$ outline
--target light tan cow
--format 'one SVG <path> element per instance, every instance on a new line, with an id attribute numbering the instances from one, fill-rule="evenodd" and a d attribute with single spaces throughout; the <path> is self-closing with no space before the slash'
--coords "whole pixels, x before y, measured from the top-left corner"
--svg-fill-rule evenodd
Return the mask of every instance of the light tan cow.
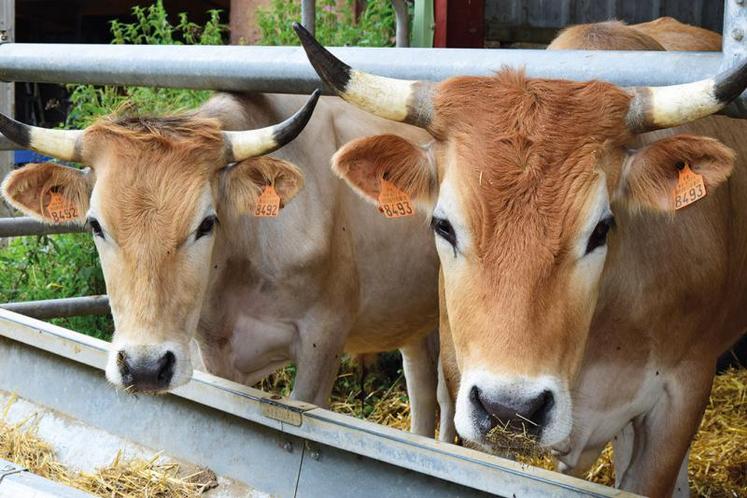
<path id="1" fill-rule="evenodd" d="M 554 449 L 566 470 L 584 467 L 595 459 L 605 444 L 616 436 L 616 468 L 620 487 L 652 496 L 672 495 L 678 473 L 686 478 L 686 454 L 706 404 L 718 355 L 736 339 L 747 324 L 747 208 L 746 123 L 712 115 L 741 93 L 747 84 L 747 62 L 712 79 L 669 87 L 620 88 L 609 83 L 530 79 L 520 71 L 505 69 L 493 77 L 455 77 L 440 83 L 395 80 L 362 73 L 338 61 L 299 26 L 295 27 L 318 74 L 345 99 L 375 114 L 421 126 L 432 134 L 431 143 L 417 143 L 392 134 L 359 139 L 343 147 L 333 158 L 333 169 L 367 199 L 376 199 L 383 176 L 411 197 L 431 218 L 441 265 L 441 358 L 446 379 L 456 400 L 455 426 L 462 439 L 487 446 L 486 434 L 499 424 L 527 426 L 541 445 Z M 703 182 L 674 195 L 690 170 Z M 698 200 L 678 211 L 687 198 Z"/>
<path id="2" fill-rule="evenodd" d="M 52 164 L 29 165 L 8 175 L 2 192 L 12 205 L 41 221 L 52 222 L 47 206 L 57 191 L 68 205 L 71 222 L 90 224 L 104 273 L 116 328 L 106 376 L 116 385 L 144 391 L 162 391 L 183 385 L 191 377 L 190 339 L 195 337 L 204 366 L 212 373 L 250 385 L 292 361 L 298 365 L 293 398 L 326 406 L 344 349 L 357 354 L 402 349 L 406 378 L 413 401 L 413 431 L 433 435 L 436 392 L 435 354 L 427 348 L 426 335 L 437 326 L 437 261 L 427 223 L 413 218 L 388 222 L 375 213 L 329 171 L 329 159 L 338 147 L 354 137 L 392 129 L 392 123 L 351 108 L 336 97 L 320 98 L 313 123 L 290 144 L 311 112 L 309 107 L 289 123 L 248 133 L 224 131 L 251 129 L 279 121 L 303 101 L 303 96 L 219 94 L 194 114 L 177 118 L 105 119 L 82 131 L 53 131 L 25 126 L 4 117 L 0 130 L 17 142 L 56 157 L 80 161 L 92 169 L 83 171 Z M 282 208 L 277 218 L 253 216 L 259 194 L 273 184 Z M 397 124 L 397 132 L 416 138 L 423 131 Z M 274 157 L 252 157 L 287 143 Z"/>
<path id="3" fill-rule="evenodd" d="M 630 25 L 617 20 L 572 26 L 561 31 L 547 48 L 552 50 L 573 49 L 604 50 L 703 51 L 720 51 L 722 43 L 721 35 L 706 29 L 682 23 L 671 17 L 663 17 L 650 22 Z"/>

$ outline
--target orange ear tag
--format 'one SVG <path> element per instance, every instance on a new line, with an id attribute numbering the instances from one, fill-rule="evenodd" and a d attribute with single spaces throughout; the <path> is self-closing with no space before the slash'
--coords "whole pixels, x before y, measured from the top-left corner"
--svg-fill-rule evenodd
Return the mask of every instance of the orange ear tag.
<path id="1" fill-rule="evenodd" d="M 687 206 L 705 197 L 707 193 L 702 175 L 697 174 L 691 170 L 689 163 L 685 163 L 684 167 L 679 172 L 678 181 L 674 191 L 675 209 L 678 210 Z"/>
<path id="2" fill-rule="evenodd" d="M 382 178 L 381 183 L 380 193 L 378 197 L 379 211 L 387 218 L 397 218 L 414 215 L 414 212 L 409 195 L 405 192 L 401 190 L 392 183 Z"/>
<path id="3" fill-rule="evenodd" d="M 52 219 L 54 223 L 60 223 L 71 222 L 78 218 L 79 214 L 77 208 L 70 202 L 60 194 L 55 192 L 50 192 L 50 200 L 46 207 L 47 214 Z"/>
<path id="4" fill-rule="evenodd" d="M 256 204 L 254 214 L 255 217 L 278 217 L 280 206 L 280 197 L 275 190 L 273 186 L 266 186 L 258 198 Z"/>

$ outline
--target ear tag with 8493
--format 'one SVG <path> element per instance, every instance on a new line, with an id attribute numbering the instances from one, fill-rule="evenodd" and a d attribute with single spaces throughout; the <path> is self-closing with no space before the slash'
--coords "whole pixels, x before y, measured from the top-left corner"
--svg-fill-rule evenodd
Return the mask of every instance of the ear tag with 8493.
<path id="1" fill-rule="evenodd" d="M 678 210 L 687 206 L 705 197 L 707 193 L 702 176 L 692 171 L 688 162 L 685 162 L 683 168 L 679 170 L 677 184 L 674 191 L 675 209 Z"/>
<path id="2" fill-rule="evenodd" d="M 394 184 L 382 178 L 380 185 L 380 192 L 378 197 L 379 211 L 387 218 L 397 218 L 414 215 L 414 212 L 409 195 L 405 192 L 401 190 Z"/>

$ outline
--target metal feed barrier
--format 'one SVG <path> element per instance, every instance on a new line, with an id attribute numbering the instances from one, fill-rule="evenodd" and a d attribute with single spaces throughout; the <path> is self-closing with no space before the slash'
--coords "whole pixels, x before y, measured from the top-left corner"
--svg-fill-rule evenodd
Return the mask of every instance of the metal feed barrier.
<path id="1" fill-rule="evenodd" d="M 534 467 L 328 411 L 309 404 L 292 401 L 197 371 L 191 382 L 167 396 L 133 396 L 114 390 L 102 374 L 108 351 L 107 342 L 0 309 L 0 391 L 11 392 L 80 421 L 142 445 L 163 450 L 167 455 L 200 465 L 273 496 L 305 496 L 414 497 L 418 496 L 591 497 L 631 497 L 636 495 Z M 0 481 L 0 497 L 4 486 Z"/>
<path id="2" fill-rule="evenodd" d="M 273 399 L 269 394 L 197 372 L 192 382 L 176 391 L 176 396 L 130 398 L 118 394 L 107 385 L 101 371 L 105 362 L 107 343 L 0 309 L 0 390 L 9 390 L 115 433 L 159 447 L 176 456 L 194 460 L 265 491 L 283 496 L 328 495 L 353 490 L 361 496 L 394 494 L 401 496 L 456 493 L 467 496 L 491 493 L 507 496 L 632 496 L 619 491 L 344 416 L 301 403 Z M 24 44 L 13 43 L 13 0 L 0 0 L 0 80 L 8 82 L 71 83 L 153 86 L 219 90 L 308 94 L 321 84 L 301 48 L 246 46 L 155 46 Z M 350 65 L 385 76 L 439 81 L 454 75 L 490 75 L 503 66 L 525 67 L 528 76 L 582 80 L 603 79 L 622 86 L 678 84 L 708 78 L 747 56 L 747 7 L 744 0 L 725 0 L 723 53 L 687 52 L 641 52 L 379 48 L 333 48 L 332 52 Z M 0 305 L 5 308 L 40 318 L 109 313 L 107 296 L 82 297 Z M 0 237 L 80 232 L 82 228 L 69 225 L 48 226 L 23 217 L 0 219 Z M 405 44 L 406 10 L 400 0 L 394 0 L 398 21 L 398 46 Z M 12 84 L 2 83 L 0 87 L 0 111 L 12 112 Z M 747 118 L 747 93 L 724 112 L 735 117 Z M 314 0 L 303 0 L 303 21 L 313 29 Z M 15 145 L 0 135 L 0 151 L 15 150 Z M 168 428 L 158 422 L 168 418 Z"/>

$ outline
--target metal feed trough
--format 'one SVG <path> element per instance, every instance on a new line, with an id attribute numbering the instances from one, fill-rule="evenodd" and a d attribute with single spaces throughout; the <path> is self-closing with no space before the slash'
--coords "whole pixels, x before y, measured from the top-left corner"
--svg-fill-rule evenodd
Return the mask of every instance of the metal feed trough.
<path id="1" fill-rule="evenodd" d="M 277 399 L 266 393 L 198 372 L 189 384 L 166 396 L 137 398 L 119 393 L 106 383 L 102 370 L 106 356 L 106 343 L 68 330 L 0 309 L 0 391 L 10 392 L 130 440 L 163 449 L 173 456 L 202 465 L 262 491 L 281 496 L 329 496 L 353 494 L 362 496 L 479 495 L 488 493 L 506 496 L 632 496 L 624 492 L 359 420 L 305 404 Z M 321 84 L 301 48 L 246 46 L 141 46 L 33 44 L 13 44 L 14 0 L 0 0 L 0 81 L 158 86 L 203 89 L 307 94 Z M 747 56 L 747 9 L 745 0 L 725 0 L 723 52 L 642 52 L 367 48 L 336 48 L 331 50 L 351 66 L 395 78 L 441 80 L 454 75 L 489 75 L 504 66 L 525 67 L 529 76 L 582 80 L 601 79 L 621 85 L 671 85 L 707 78 Z M 39 318 L 108 313 L 106 296 L 83 297 L 0 305 Z M 0 237 L 82 231 L 74 226 L 45 226 L 27 218 L 1 218 Z M 0 461 L 0 497 L 19 495 L 8 486 L 29 486 L 38 491 L 54 487 Z M 12 84 L 0 84 L 0 111 L 12 112 Z M 724 112 L 735 117 L 747 117 L 747 98 L 744 94 Z M 303 0 L 304 20 L 311 24 L 314 0 Z M 0 150 L 13 150 L 16 146 L 0 135 Z M 402 1 L 394 2 L 402 26 Z M 0 153 L 0 158 L 9 161 L 8 153 Z"/>
<path id="2" fill-rule="evenodd" d="M 6 310 L 0 310 L 0 388 L 103 430 L 144 445 L 161 449 L 169 455 L 200 465 L 273 496 L 413 496 L 490 496 L 621 497 L 634 495 L 600 485 L 339 414 L 304 403 L 295 402 L 197 371 L 191 382 L 167 396 L 132 396 L 111 388 L 104 376 L 108 343 Z M 5 484 L 0 480 L 0 497 Z"/>

